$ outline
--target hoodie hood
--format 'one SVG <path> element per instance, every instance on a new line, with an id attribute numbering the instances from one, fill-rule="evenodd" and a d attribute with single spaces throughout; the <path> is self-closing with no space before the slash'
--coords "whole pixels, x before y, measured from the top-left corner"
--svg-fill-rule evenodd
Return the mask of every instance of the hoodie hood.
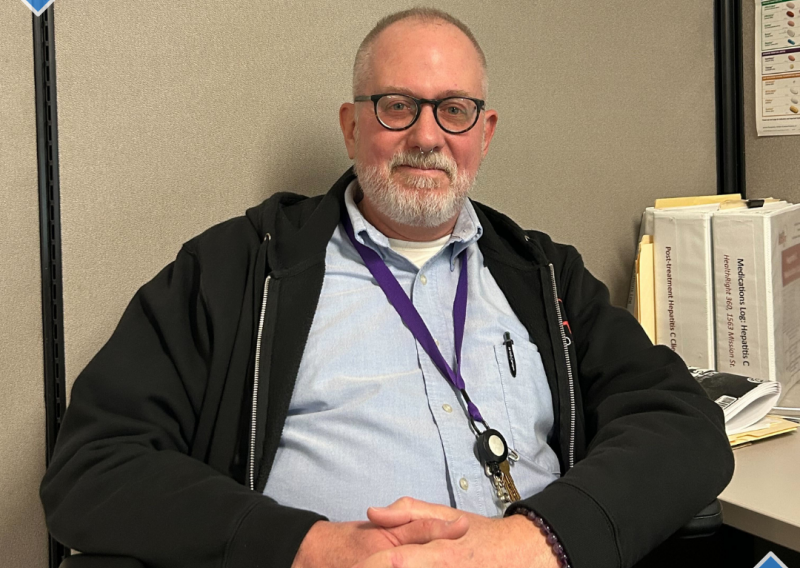
<path id="1" fill-rule="evenodd" d="M 351 166 L 324 196 L 308 197 L 293 193 L 281 192 L 275 194 L 259 205 L 247 210 L 246 216 L 262 240 L 268 242 L 268 257 L 271 270 L 278 273 L 290 270 L 311 260 L 318 260 L 318 255 L 324 255 L 328 241 L 339 222 L 341 209 L 344 199 L 344 192 L 355 176 Z M 270 238 L 280 233 L 281 239 Z"/>

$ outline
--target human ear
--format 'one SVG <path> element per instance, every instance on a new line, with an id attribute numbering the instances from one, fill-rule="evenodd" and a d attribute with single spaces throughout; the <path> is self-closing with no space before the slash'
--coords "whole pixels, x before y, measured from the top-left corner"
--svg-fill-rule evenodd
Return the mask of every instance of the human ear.
<path id="1" fill-rule="evenodd" d="M 352 103 L 344 103 L 340 106 L 339 113 L 339 117 L 340 127 L 342 131 L 349 158 L 354 160 L 355 154 L 355 130 L 356 126 L 355 105 Z"/>
<path id="2" fill-rule="evenodd" d="M 498 113 L 493 110 L 485 110 L 484 131 L 484 135 L 482 153 L 482 157 L 485 157 L 488 152 L 490 143 L 495 131 L 498 119 Z"/>

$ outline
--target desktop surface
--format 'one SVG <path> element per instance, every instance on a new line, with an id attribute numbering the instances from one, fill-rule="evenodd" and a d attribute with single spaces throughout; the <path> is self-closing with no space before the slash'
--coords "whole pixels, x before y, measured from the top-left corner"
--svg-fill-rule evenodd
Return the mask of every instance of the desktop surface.
<path id="1" fill-rule="evenodd" d="M 719 498 L 723 509 L 723 523 L 794 550 L 800 552 L 800 432 L 796 431 L 734 450 L 735 462 L 735 471 L 732 481 Z"/>

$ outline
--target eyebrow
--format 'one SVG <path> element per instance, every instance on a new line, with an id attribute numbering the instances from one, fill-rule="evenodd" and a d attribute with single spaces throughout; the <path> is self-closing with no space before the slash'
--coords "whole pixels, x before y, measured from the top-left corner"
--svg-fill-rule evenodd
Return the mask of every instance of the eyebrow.
<path id="1" fill-rule="evenodd" d="M 476 98 L 467 92 L 462 90 L 447 90 L 439 94 L 438 98 L 442 99 L 444 98 L 455 97 Z M 412 91 L 406 88 L 393 86 L 387 86 L 380 92 L 387 93 L 405 94 L 417 98 L 424 98 L 418 96 Z"/>

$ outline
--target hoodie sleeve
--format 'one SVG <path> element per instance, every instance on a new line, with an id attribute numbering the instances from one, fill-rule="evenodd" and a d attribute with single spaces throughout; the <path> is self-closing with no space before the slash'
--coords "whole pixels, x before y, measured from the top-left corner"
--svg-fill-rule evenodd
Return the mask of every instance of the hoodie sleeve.
<path id="1" fill-rule="evenodd" d="M 572 356 L 577 373 L 577 398 L 582 401 L 586 451 L 566 474 L 537 495 L 519 504 L 539 512 L 554 528 L 576 568 L 628 568 L 685 524 L 694 514 L 713 501 L 729 482 L 733 472 L 733 455 L 724 432 L 724 414 L 693 379 L 681 358 L 665 346 L 653 346 L 636 320 L 625 310 L 611 305 L 607 288 L 589 273 L 575 249 L 564 246 L 566 260 L 560 264 L 559 281 L 565 309 L 573 336 Z"/>
<path id="2" fill-rule="evenodd" d="M 185 246 L 174 261 L 136 293 L 111 338 L 76 380 L 52 459 L 40 489 L 50 533 L 61 543 L 85 553 L 132 557 L 154 567 L 240 568 L 262 566 L 290 566 L 300 544 L 311 525 L 322 517 L 310 512 L 285 507 L 245 487 L 189 454 L 205 392 L 214 348 L 214 322 L 202 290 L 202 271 L 195 255 Z"/>

